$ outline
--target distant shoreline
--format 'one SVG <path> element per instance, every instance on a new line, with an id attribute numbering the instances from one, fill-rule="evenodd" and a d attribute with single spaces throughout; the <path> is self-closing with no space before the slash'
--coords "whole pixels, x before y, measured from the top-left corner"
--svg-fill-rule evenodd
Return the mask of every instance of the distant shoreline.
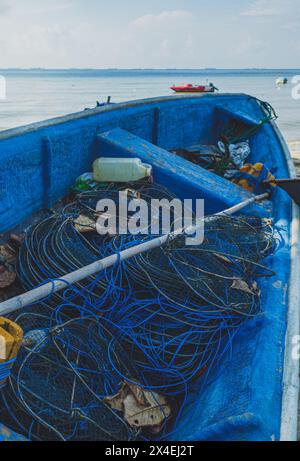
<path id="1" fill-rule="evenodd" d="M 300 72 L 300 68 L 235 68 L 231 69 L 215 68 L 161 68 L 0 68 L 0 73 L 70 73 L 125 73 L 157 73 L 161 74 L 180 73 L 196 73 L 205 74 L 209 73 L 222 74 L 222 73 L 231 74 L 238 73 L 239 75 L 243 73 L 248 75 L 252 73 L 266 74 L 271 73 L 288 74 Z"/>
<path id="2" fill-rule="evenodd" d="M 150 78 L 154 77 L 171 78 L 185 80 L 192 80 L 196 79 L 201 80 L 207 79 L 213 81 L 218 78 L 235 78 L 239 77 L 244 78 L 259 77 L 272 78 L 275 80 L 279 77 L 286 77 L 290 81 L 296 75 L 300 75 L 300 69 L 209 69 L 77 69 L 73 68 L 67 69 L 45 69 L 41 68 L 23 69 L 0 69 L 0 76 L 8 78 L 19 78 L 52 77 L 57 78 L 61 77 L 70 78 L 99 78 L 101 77 L 114 79 L 118 77 L 127 78 L 137 78 L 141 77 Z"/>

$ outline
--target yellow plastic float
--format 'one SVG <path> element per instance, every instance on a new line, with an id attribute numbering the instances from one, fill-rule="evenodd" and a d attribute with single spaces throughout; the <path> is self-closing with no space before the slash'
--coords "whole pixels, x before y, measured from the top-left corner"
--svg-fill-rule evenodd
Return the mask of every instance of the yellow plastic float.
<path id="1" fill-rule="evenodd" d="M 7 379 L 9 376 L 22 343 L 23 337 L 23 331 L 21 327 L 7 318 L 0 317 L 0 390 L 6 383 Z"/>

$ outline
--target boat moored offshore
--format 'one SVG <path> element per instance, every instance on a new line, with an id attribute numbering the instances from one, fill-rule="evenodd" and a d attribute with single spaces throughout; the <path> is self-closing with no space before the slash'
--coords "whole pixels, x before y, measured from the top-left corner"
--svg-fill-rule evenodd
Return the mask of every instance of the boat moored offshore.
<path id="1" fill-rule="evenodd" d="M 215 84 L 211 83 L 208 85 L 195 85 L 187 83 L 186 84 L 180 85 L 174 85 L 170 88 L 175 92 L 178 93 L 213 93 L 218 90 L 214 85 Z"/>

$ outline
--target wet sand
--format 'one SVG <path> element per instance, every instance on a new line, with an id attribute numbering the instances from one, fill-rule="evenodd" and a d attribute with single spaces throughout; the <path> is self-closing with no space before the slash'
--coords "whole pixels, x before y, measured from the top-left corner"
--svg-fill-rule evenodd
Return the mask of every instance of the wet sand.
<path id="1" fill-rule="evenodd" d="M 293 158 L 296 169 L 297 176 L 299 176 L 300 178 L 300 141 L 290 141 L 292 142 L 287 142 L 289 148 L 291 152 L 292 158 Z"/>

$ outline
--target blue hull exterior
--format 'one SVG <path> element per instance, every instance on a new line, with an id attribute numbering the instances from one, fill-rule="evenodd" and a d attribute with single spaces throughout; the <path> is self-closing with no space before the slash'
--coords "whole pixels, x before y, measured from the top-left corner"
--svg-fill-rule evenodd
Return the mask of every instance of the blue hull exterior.
<path id="1" fill-rule="evenodd" d="M 40 209 L 50 206 L 67 194 L 77 177 L 84 172 L 90 171 L 93 160 L 100 156 L 128 156 L 139 157 L 153 166 L 155 180 L 171 189 L 181 198 L 205 198 L 206 213 L 213 213 L 233 205 L 251 196 L 247 191 L 171 153 L 171 149 L 199 144 L 213 144 L 218 140 L 224 123 L 230 118 L 241 120 L 250 126 L 262 119 L 262 111 L 256 100 L 246 95 L 219 95 L 179 96 L 146 100 L 108 106 L 0 133 L 0 232 L 12 229 Z M 257 440 L 268 441 L 280 439 L 282 416 L 284 369 L 288 311 L 290 302 L 291 244 L 293 212 L 292 202 L 285 192 L 278 189 L 270 202 L 249 208 L 246 212 L 274 218 L 274 225 L 280 226 L 283 243 L 275 255 L 268 260 L 268 266 L 276 272 L 276 277 L 261 280 L 263 316 L 247 324 L 235 340 L 231 351 L 224 355 L 216 373 L 210 376 L 205 386 L 194 390 L 186 406 L 173 439 L 185 441 L 200 440 Z M 287 178 L 293 175 L 285 145 L 273 123 L 264 126 L 251 140 L 251 163 L 261 162 L 271 169 L 276 178 Z"/>

